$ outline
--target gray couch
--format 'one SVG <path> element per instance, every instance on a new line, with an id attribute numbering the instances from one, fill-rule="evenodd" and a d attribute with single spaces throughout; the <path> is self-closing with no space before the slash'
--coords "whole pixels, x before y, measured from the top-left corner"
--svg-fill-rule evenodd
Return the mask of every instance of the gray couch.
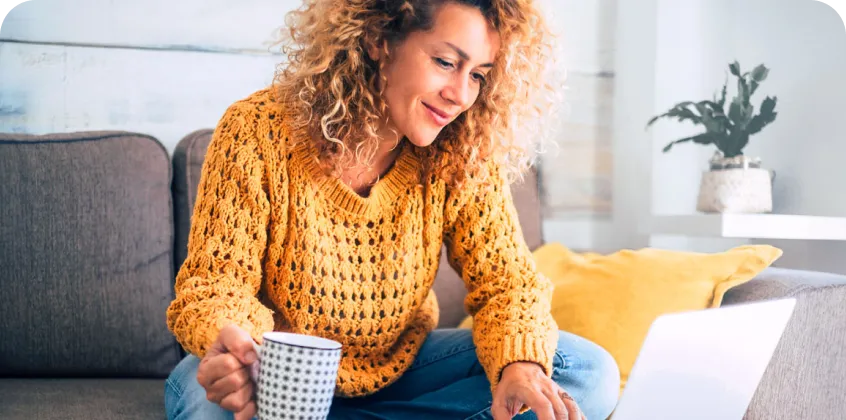
<path id="1" fill-rule="evenodd" d="M 0 419 L 163 419 L 163 387 L 168 373 L 185 354 L 165 326 L 165 311 L 172 298 L 173 275 L 185 257 L 186 239 L 199 175 L 211 130 L 199 130 L 184 137 L 171 157 L 156 139 L 142 134 L 122 132 L 93 132 L 34 136 L 0 133 L 0 337 Z M 729 291 L 725 304 L 797 295 L 798 307 L 749 409 L 747 419 L 841 419 L 846 386 L 846 308 L 846 277 L 823 273 L 770 268 L 753 281 Z M 444 263 L 435 286 L 442 308 L 441 327 L 456 326 L 462 318 L 463 285 Z M 542 243 L 536 182 L 532 179 L 514 189 L 526 241 L 533 249 Z"/>

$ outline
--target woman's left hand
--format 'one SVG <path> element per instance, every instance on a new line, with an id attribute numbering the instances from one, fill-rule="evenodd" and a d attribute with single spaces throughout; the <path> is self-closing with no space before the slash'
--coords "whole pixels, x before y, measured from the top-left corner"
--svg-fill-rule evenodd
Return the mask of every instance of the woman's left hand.
<path id="1" fill-rule="evenodd" d="M 530 362 L 516 362 L 510 364 L 503 370 L 500 381 L 496 388 L 491 410 L 495 420 L 505 420 L 510 419 L 520 411 L 524 404 L 533 410 L 539 420 L 587 420 L 574 400 L 551 379 L 546 376 L 541 366 Z"/>

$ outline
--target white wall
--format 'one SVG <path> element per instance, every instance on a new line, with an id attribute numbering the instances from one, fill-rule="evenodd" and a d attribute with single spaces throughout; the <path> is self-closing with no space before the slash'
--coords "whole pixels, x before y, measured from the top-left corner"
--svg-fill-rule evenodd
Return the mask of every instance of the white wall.
<path id="1" fill-rule="evenodd" d="M 735 55 L 748 57 L 747 61 L 771 63 L 773 70 L 762 93 L 778 95 L 780 113 L 777 122 L 753 144 L 750 150 L 768 161 L 778 174 L 774 186 L 774 211 L 780 213 L 846 217 L 846 127 L 843 123 L 846 106 L 846 29 L 840 16 L 826 4 L 809 0 L 747 0 L 737 7 L 733 26 L 736 40 Z M 786 251 L 778 265 L 846 273 L 846 243 L 777 241 L 773 243 Z M 755 36 L 741 36 L 745 34 L 767 34 L 767 42 Z M 743 22 L 740 16 L 760 16 L 752 21 Z"/>
<path id="2" fill-rule="evenodd" d="M 653 10 L 657 19 L 653 51 L 655 62 L 652 97 L 638 103 L 630 102 L 614 110 L 618 113 L 634 112 L 636 107 L 648 107 L 656 114 L 683 100 L 708 98 L 723 85 L 725 66 L 736 58 L 746 70 L 762 62 L 771 68 L 770 75 L 753 98 L 757 106 L 766 94 L 779 96 L 777 121 L 751 139 L 747 154 L 761 157 L 765 165 L 777 172 L 774 188 L 774 212 L 781 213 L 846 217 L 846 167 L 841 163 L 846 155 L 846 126 L 840 123 L 846 105 L 846 31 L 840 17 L 825 4 L 810 0 L 688 0 L 684 2 L 657 0 Z M 695 212 L 695 199 L 701 172 L 713 150 L 693 145 L 675 148 L 669 155 L 659 151 L 667 142 L 702 129 L 664 121 L 648 133 L 652 151 L 648 164 L 652 190 L 647 202 L 639 202 L 638 207 L 648 206 L 653 214 L 687 214 Z M 785 255 L 776 265 L 846 273 L 846 243 L 791 241 L 765 241 L 785 249 Z M 653 237 L 649 245 L 694 250 L 709 250 L 734 245 L 737 241 L 712 241 L 670 237 Z M 642 72 L 642 63 L 631 67 L 617 66 L 616 75 Z M 628 133 L 619 130 L 614 137 L 621 141 Z"/>
<path id="3" fill-rule="evenodd" d="M 196 129 L 213 127 L 229 104 L 270 83 L 281 56 L 271 54 L 270 45 L 278 28 L 284 23 L 284 14 L 299 2 L 292 0 L 278 1 L 256 0 L 234 2 L 217 0 L 189 1 L 146 0 L 142 2 L 98 0 L 32 0 L 18 6 L 8 15 L 0 29 L 0 131 L 41 133 L 93 130 L 128 130 L 151 134 L 156 137 L 171 151 L 183 136 Z"/>
<path id="4" fill-rule="evenodd" d="M 846 181 L 846 172 L 838 157 L 846 155 L 846 126 L 837 123 L 840 116 L 846 108 L 846 48 L 846 30 L 836 13 L 825 4 L 809 0 L 690 0 L 683 2 L 664 0 L 659 2 L 659 31 L 657 44 L 656 105 L 659 112 L 682 100 L 708 98 L 722 85 L 728 62 L 737 59 L 746 70 L 762 62 L 771 68 L 770 75 L 753 97 L 756 108 L 766 95 L 779 96 L 777 121 L 751 139 L 747 154 L 760 156 L 765 164 L 778 172 L 775 184 L 775 212 L 840 216 L 846 215 L 846 194 L 832 201 L 829 193 L 837 181 Z M 685 145 L 668 154 L 655 153 L 654 160 L 655 188 L 653 206 L 656 213 L 686 213 L 694 210 L 696 188 L 692 188 L 713 149 Z M 656 153 L 671 139 L 702 130 L 699 126 L 692 130 L 675 123 L 663 123 L 654 130 Z M 687 182 L 669 183 L 658 178 L 680 174 Z M 729 84 L 730 94 L 734 93 L 734 84 Z"/>
<path id="5" fill-rule="evenodd" d="M 625 201 L 624 193 L 616 190 L 615 158 L 618 153 L 612 135 L 615 117 L 614 111 L 615 65 L 618 8 L 625 8 L 629 5 L 618 6 L 618 0 L 587 0 L 575 1 L 545 0 L 541 4 L 547 9 L 546 17 L 562 39 L 562 63 L 567 73 L 565 97 L 569 113 L 560 123 L 560 134 L 557 140 L 559 148 L 543 156 L 540 167 L 544 195 L 545 240 L 561 243 L 575 249 L 615 249 L 633 225 L 615 213 L 618 200 Z"/>

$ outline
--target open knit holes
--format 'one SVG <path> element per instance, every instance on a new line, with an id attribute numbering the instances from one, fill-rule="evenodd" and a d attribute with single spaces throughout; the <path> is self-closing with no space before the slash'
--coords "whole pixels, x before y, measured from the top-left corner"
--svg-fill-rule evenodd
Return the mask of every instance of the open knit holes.
<path id="1" fill-rule="evenodd" d="M 287 284 L 292 308 L 296 308 L 296 302 L 305 302 L 302 306 L 310 318 L 315 317 L 313 328 L 329 335 L 337 334 L 354 338 L 364 338 L 360 343 L 371 343 L 366 338 L 388 333 L 396 327 L 397 318 L 406 315 L 410 306 L 417 307 L 421 299 L 418 285 L 411 281 L 413 271 L 424 265 L 422 261 L 415 264 L 411 255 L 399 251 L 403 247 L 398 243 L 400 230 L 411 232 L 408 237 L 419 237 L 416 226 L 402 227 L 388 223 L 399 221 L 395 214 L 360 220 L 341 214 L 314 217 L 309 212 L 309 217 L 297 213 L 291 222 L 297 231 L 312 231 L 291 241 L 288 246 L 298 251 L 284 254 L 293 256 L 295 260 L 281 266 L 295 277 Z"/>
<path id="2" fill-rule="evenodd" d="M 233 275 L 238 272 L 249 277 L 260 270 L 255 255 L 256 247 L 250 247 L 249 241 L 259 241 L 263 232 L 256 228 L 253 218 L 257 210 L 256 203 L 263 203 L 259 196 L 264 193 L 261 187 L 263 180 L 263 156 L 252 136 L 245 136 L 238 132 L 243 124 L 232 124 L 236 119 L 234 111 L 229 111 L 216 129 L 206 157 L 202 182 L 198 194 L 189 242 L 192 246 L 185 264 L 186 270 L 179 273 L 177 277 L 189 273 L 194 276 L 211 278 L 217 275 Z M 224 291 L 230 285 L 223 283 L 214 293 L 231 296 L 237 292 L 233 289 Z"/>
<path id="3" fill-rule="evenodd" d="M 305 233 L 293 239 L 286 245 L 295 252 L 285 252 L 277 258 L 276 267 L 287 272 L 282 278 L 289 277 L 285 284 L 289 303 L 285 303 L 286 309 L 305 311 L 310 321 L 308 327 L 324 333 L 360 337 L 372 336 L 380 321 L 377 317 L 379 283 L 385 280 L 398 278 L 390 264 L 382 268 L 379 263 L 386 261 L 385 248 L 389 233 L 385 217 L 369 220 L 344 220 L 343 216 L 328 216 L 324 218 L 309 213 L 293 215 L 291 222 L 296 231 Z M 284 263 L 280 260 L 285 254 L 294 258 Z M 306 198 L 300 198 L 300 204 L 305 204 Z"/>

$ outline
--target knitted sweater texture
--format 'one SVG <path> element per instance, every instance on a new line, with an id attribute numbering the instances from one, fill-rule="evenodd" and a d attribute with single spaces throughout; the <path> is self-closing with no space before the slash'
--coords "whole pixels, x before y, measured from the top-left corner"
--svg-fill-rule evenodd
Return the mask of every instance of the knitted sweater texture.
<path id="1" fill-rule="evenodd" d="M 480 194 L 472 189 L 451 192 L 442 180 L 421 178 L 413 145 L 406 145 L 388 173 L 363 197 L 319 168 L 314 147 L 303 132 L 286 126 L 284 106 L 275 102 L 270 89 L 263 89 L 231 105 L 217 125 L 204 162 L 188 242 L 188 257 L 176 275 L 175 298 L 166 311 L 167 325 L 181 345 L 192 354 L 202 358 L 223 327 L 232 322 L 245 329 L 258 344 L 266 331 L 285 331 L 330 338 L 344 344 L 335 394 L 346 398 L 371 394 L 394 382 L 411 365 L 428 333 L 438 325 L 438 303 L 432 289 L 442 248 L 445 243 L 451 265 L 462 276 L 468 291 L 464 307 L 474 318 L 473 336 L 478 357 L 494 390 L 504 366 L 515 361 L 537 362 L 550 376 L 558 329 L 550 314 L 551 283 L 538 272 L 523 238 L 507 184 L 494 171 L 495 186 Z"/>

